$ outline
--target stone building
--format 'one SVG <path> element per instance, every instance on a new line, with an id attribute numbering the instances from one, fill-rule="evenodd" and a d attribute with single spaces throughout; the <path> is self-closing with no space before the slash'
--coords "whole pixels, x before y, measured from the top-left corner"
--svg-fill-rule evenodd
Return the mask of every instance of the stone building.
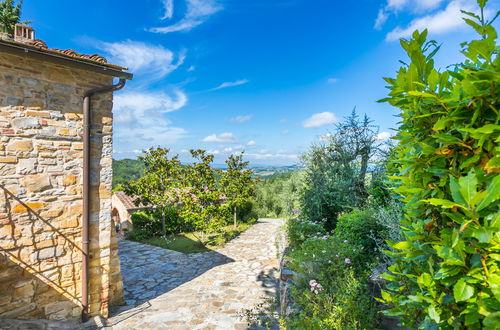
<path id="1" fill-rule="evenodd" d="M 114 222 L 119 223 L 122 230 L 126 230 L 129 231 L 133 229 L 133 226 L 131 216 L 134 213 L 142 210 L 146 210 L 151 208 L 151 206 L 146 206 L 141 203 L 137 206 L 133 197 L 129 196 L 122 191 L 118 191 L 112 194 L 112 214 L 115 219 Z"/>
<path id="2" fill-rule="evenodd" d="M 112 142 L 112 90 L 123 86 L 125 80 L 132 77 L 124 68 L 106 63 L 105 59 L 97 55 L 83 55 L 71 50 L 49 49 L 42 40 L 34 40 L 32 30 L 25 26 L 17 26 L 15 39 L 0 35 L 0 318 L 43 318 L 55 320 L 78 318 L 83 314 L 107 316 L 109 304 L 118 304 L 123 300 L 122 285 L 116 238 L 111 216 Z M 120 86 L 102 88 L 112 85 L 115 77 L 120 78 Z M 90 125 L 85 125 L 86 118 L 91 120 Z"/>

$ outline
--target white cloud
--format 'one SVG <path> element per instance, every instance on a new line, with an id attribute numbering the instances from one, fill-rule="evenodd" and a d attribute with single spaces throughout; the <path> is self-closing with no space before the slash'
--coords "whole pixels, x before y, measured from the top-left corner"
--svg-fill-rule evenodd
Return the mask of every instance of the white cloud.
<path id="1" fill-rule="evenodd" d="M 385 141 L 390 139 L 392 135 L 390 134 L 392 133 L 387 132 L 383 131 L 385 132 L 381 132 L 377 134 L 376 139 L 380 141 Z"/>
<path id="2" fill-rule="evenodd" d="M 163 0 L 163 1 L 165 12 L 162 18 L 161 19 L 163 20 L 172 18 L 174 11 L 174 0 Z"/>
<path id="3" fill-rule="evenodd" d="M 247 122 L 247 121 L 251 120 L 253 116 L 251 115 L 243 115 L 239 116 L 233 117 L 229 119 L 230 122 L 241 123 Z"/>
<path id="4" fill-rule="evenodd" d="M 168 33 L 180 31 L 188 31 L 201 24 L 205 22 L 210 16 L 223 9 L 222 5 L 216 0 L 186 0 L 186 12 L 183 18 L 176 23 L 169 26 L 163 27 L 156 27 L 149 29 L 149 31 L 159 33 Z M 166 10 L 165 16 L 168 16 Z M 167 6 L 164 7 L 167 9 Z"/>
<path id="5" fill-rule="evenodd" d="M 222 143 L 237 143 L 237 140 L 232 133 L 223 133 L 218 135 L 214 133 L 206 137 L 201 141 L 205 142 Z"/>
<path id="6" fill-rule="evenodd" d="M 412 0 L 387 0 L 383 8 L 379 9 L 374 25 L 374 29 L 380 30 L 385 23 L 392 14 L 396 14 L 400 12 L 409 12 L 415 14 L 431 11 L 438 8 L 446 0 L 420 0 L 416 1 Z"/>
<path id="7" fill-rule="evenodd" d="M 385 7 L 387 11 L 395 11 L 395 12 L 404 10 L 408 10 L 412 12 L 421 12 L 426 11 L 433 10 L 439 7 L 444 0 L 420 0 L 416 1 L 412 0 L 388 0 Z"/>
<path id="8" fill-rule="evenodd" d="M 327 83 L 332 84 L 337 83 L 338 81 L 338 79 L 336 78 L 328 78 L 327 81 Z"/>
<path id="9" fill-rule="evenodd" d="M 253 140 L 249 141 L 247 144 L 248 146 L 252 146 L 256 145 L 256 142 Z"/>
<path id="10" fill-rule="evenodd" d="M 397 40 L 400 38 L 405 38 L 410 37 L 413 31 L 428 29 L 430 34 L 440 34 L 452 31 L 463 26 L 463 21 L 462 19 L 463 15 L 460 10 L 474 11 L 474 8 L 469 0 L 452 0 L 446 7 L 445 9 L 432 14 L 415 19 L 405 28 L 397 27 L 386 35 L 386 40 L 391 41 Z"/>
<path id="11" fill-rule="evenodd" d="M 298 154 L 280 153 L 279 152 L 275 153 L 264 153 L 261 152 L 257 153 L 246 153 L 245 156 L 251 159 L 262 160 L 298 160 L 299 156 Z"/>
<path id="12" fill-rule="evenodd" d="M 306 128 L 310 128 L 319 127 L 332 124 L 336 122 L 338 122 L 338 120 L 334 114 L 330 112 L 321 112 L 323 113 L 318 113 L 313 115 L 302 122 L 302 126 Z"/>
<path id="13" fill-rule="evenodd" d="M 452 31 L 463 26 L 463 21 L 462 19 L 463 15 L 460 10 L 473 11 L 474 8 L 471 4 L 472 2 L 468 0 L 452 0 L 444 9 L 435 13 L 415 19 L 405 28 L 397 27 L 387 34 L 386 39 L 388 41 L 393 41 L 402 38 L 410 37 L 413 31 L 428 29 L 430 34 L 440 34 Z"/>
<path id="14" fill-rule="evenodd" d="M 374 26 L 375 29 L 380 30 L 385 22 L 386 22 L 389 16 L 389 15 L 384 9 L 380 9 L 377 16 Z"/>
<path id="15" fill-rule="evenodd" d="M 168 95 L 163 92 L 133 92 L 121 93 L 114 96 L 113 102 L 114 104 L 115 120 L 124 122 L 120 118 L 126 110 L 132 110 L 135 115 L 144 115 L 148 112 L 154 111 L 156 113 L 164 113 L 178 110 L 186 105 L 188 100 L 186 95 L 181 90 L 177 89 L 172 93 L 175 95 Z"/>
<path id="16" fill-rule="evenodd" d="M 223 89 L 225 88 L 238 86 L 246 84 L 250 81 L 246 79 L 241 79 L 243 80 L 239 80 L 232 82 L 226 82 L 222 83 L 218 86 L 214 88 L 209 89 L 209 91 L 213 91 Z"/>
<path id="17" fill-rule="evenodd" d="M 97 42 L 96 47 L 106 52 L 109 59 L 112 63 L 128 67 L 133 74 L 147 76 L 148 80 L 152 78 L 157 79 L 162 78 L 179 67 L 183 63 L 185 56 L 182 52 L 176 55 L 171 50 L 167 49 L 160 45 L 152 45 L 137 41 L 125 40 L 126 41 L 112 43 L 104 42 Z"/>
<path id="18" fill-rule="evenodd" d="M 208 150 L 207 153 L 209 154 L 216 155 L 220 154 L 220 151 L 215 149 L 216 150 Z"/>
<path id="19" fill-rule="evenodd" d="M 187 133 L 185 129 L 172 126 L 172 123 L 165 117 L 165 113 L 171 112 L 180 109 L 186 105 L 188 100 L 185 94 L 180 89 L 175 89 L 171 95 L 161 92 L 144 92 L 134 91 L 122 93 L 117 93 L 114 97 L 114 139 L 115 143 L 119 149 L 134 150 L 144 149 L 157 145 L 164 145 L 175 142 L 185 137 Z"/>
<path id="20" fill-rule="evenodd" d="M 319 139 L 321 141 L 328 141 L 332 136 L 332 134 L 331 133 L 327 133 L 325 134 L 320 136 Z"/>

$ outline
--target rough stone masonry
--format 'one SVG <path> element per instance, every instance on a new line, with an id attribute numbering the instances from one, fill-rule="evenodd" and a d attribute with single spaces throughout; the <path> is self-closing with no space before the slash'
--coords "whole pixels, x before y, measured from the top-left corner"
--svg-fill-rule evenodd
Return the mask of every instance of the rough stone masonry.
<path id="1" fill-rule="evenodd" d="M 81 313 L 81 243 L 83 150 L 82 137 L 82 104 L 85 91 L 112 84 L 111 76 L 55 64 L 25 56 L 21 57 L 0 52 L 0 318 L 45 318 L 55 320 L 78 318 Z M 109 304 L 120 303 L 123 297 L 116 238 L 114 234 L 111 215 L 112 137 L 112 93 L 97 94 L 92 100 L 90 233 L 89 306 L 91 313 L 107 316 Z"/>

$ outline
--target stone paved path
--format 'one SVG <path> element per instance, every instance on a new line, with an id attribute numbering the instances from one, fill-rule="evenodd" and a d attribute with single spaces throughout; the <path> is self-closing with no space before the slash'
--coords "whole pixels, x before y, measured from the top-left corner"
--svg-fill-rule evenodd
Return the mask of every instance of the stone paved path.
<path id="1" fill-rule="evenodd" d="M 107 323 L 106 329 L 246 329 L 247 325 L 241 314 L 243 310 L 254 308 L 264 297 L 275 297 L 278 275 L 278 264 L 276 246 L 276 238 L 279 234 L 279 228 L 284 223 L 280 220 L 259 220 L 259 222 L 222 248 L 216 251 L 192 254 L 185 254 L 128 241 L 122 242 L 120 246 L 121 267 L 125 290 L 126 305 L 115 311 Z"/>

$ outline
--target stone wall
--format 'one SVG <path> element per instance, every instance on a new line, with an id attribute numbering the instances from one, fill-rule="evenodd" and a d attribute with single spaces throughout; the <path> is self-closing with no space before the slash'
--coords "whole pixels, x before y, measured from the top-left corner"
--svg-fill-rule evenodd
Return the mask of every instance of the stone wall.
<path id="1" fill-rule="evenodd" d="M 85 91 L 112 83 L 111 77 L 27 58 L 0 53 L 0 318 L 36 318 L 59 319 L 78 318 L 81 313 L 81 245 L 83 148 L 82 139 L 82 102 Z M 92 99 L 90 234 L 90 275 L 89 297 L 91 313 L 107 316 L 109 302 L 120 303 L 123 298 L 116 238 L 111 224 L 112 128 L 112 93 L 95 95 Z"/>

